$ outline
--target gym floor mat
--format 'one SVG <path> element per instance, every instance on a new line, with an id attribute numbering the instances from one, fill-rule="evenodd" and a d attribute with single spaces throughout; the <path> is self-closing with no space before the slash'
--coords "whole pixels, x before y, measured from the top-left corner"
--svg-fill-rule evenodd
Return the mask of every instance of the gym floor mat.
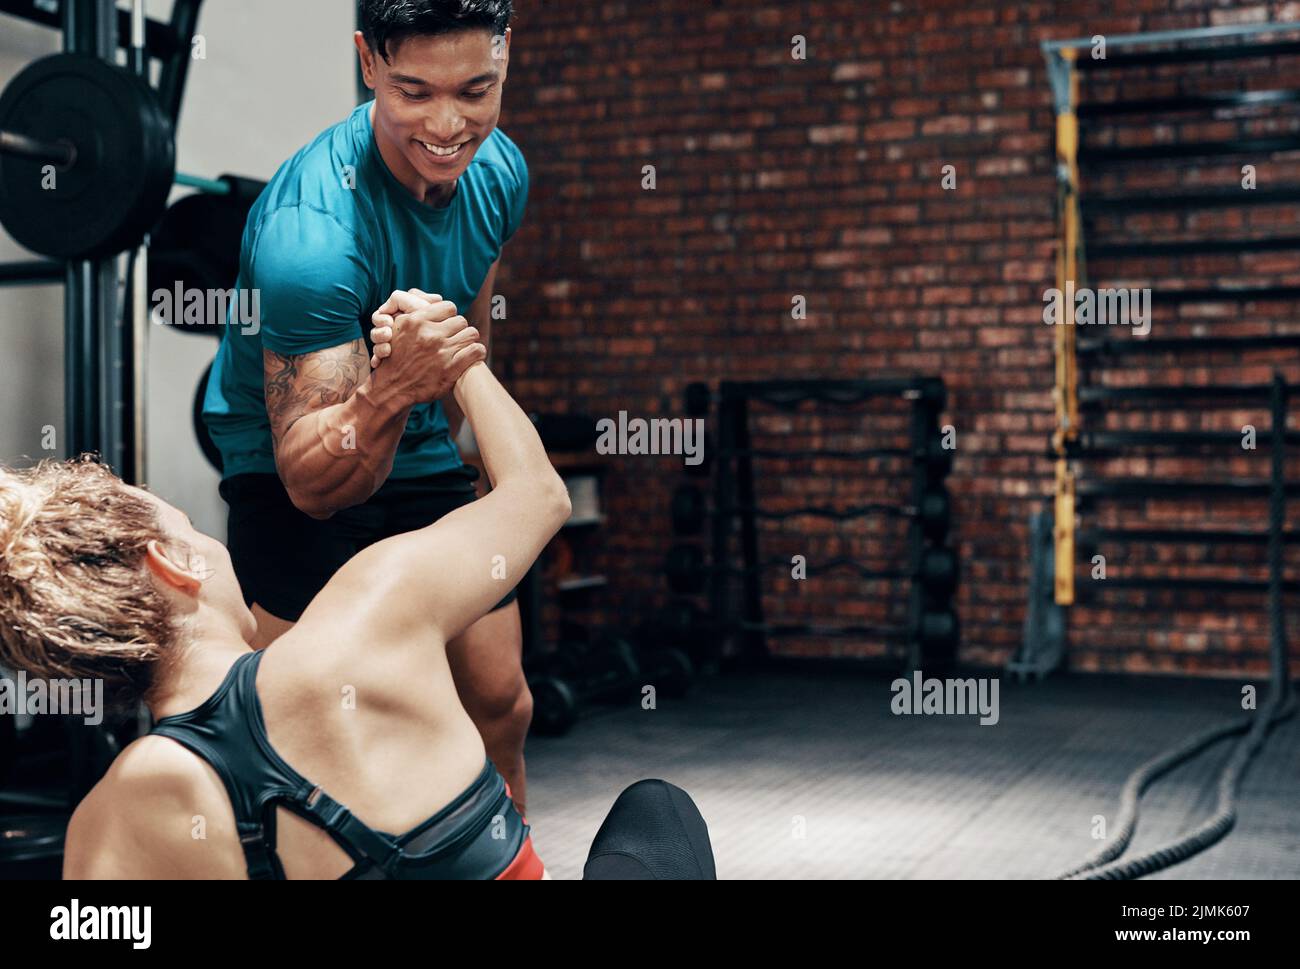
<path id="1" fill-rule="evenodd" d="M 1058 676 L 1036 684 L 1001 683 L 999 723 L 981 727 L 976 716 L 895 716 L 890 709 L 889 678 L 755 673 L 703 679 L 690 697 L 643 712 L 636 703 L 583 719 L 563 738 L 530 738 L 528 745 L 529 815 L 539 852 L 555 878 L 580 878 L 587 846 L 618 791 L 641 777 L 661 777 L 689 791 L 709 824 L 720 878 L 1036 879 L 1053 877 L 1091 853 L 1097 815 L 1111 823 L 1125 777 L 1141 762 L 1210 724 L 1240 718 L 1241 681 L 1117 676 Z M 1188 861 L 1151 877 L 1167 879 L 1297 879 L 1300 867 L 1300 718 L 1277 726 L 1243 780 L 1237 826 L 1224 841 Z M 1133 856 L 1186 830 L 1212 810 L 1219 769 L 1232 748 L 1229 740 L 1161 780 L 1143 797 L 1140 827 L 1125 857 Z"/>

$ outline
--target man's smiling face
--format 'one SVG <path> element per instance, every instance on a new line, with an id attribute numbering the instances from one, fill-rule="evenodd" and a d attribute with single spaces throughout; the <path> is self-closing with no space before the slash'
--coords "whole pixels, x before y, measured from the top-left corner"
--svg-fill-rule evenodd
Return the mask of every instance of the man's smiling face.
<path id="1" fill-rule="evenodd" d="M 414 35 L 389 43 L 387 60 L 372 51 L 360 33 L 355 36 L 366 81 L 375 94 L 374 127 L 382 155 L 395 176 L 420 196 L 419 185 L 452 187 L 498 122 L 508 65 L 510 29 L 502 36 L 494 36 L 490 30 L 463 30 L 437 35 Z"/>

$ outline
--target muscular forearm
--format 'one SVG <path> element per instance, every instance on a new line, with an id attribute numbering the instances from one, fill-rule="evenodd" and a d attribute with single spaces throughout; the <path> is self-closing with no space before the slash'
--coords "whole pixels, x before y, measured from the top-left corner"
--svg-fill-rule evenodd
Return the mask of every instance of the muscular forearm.
<path id="1" fill-rule="evenodd" d="M 310 516 L 323 520 L 343 509 L 365 502 L 387 480 L 411 407 L 378 393 L 367 379 L 348 400 L 302 416 L 290 427 L 276 449 L 276 461 L 280 476 L 294 504 Z"/>

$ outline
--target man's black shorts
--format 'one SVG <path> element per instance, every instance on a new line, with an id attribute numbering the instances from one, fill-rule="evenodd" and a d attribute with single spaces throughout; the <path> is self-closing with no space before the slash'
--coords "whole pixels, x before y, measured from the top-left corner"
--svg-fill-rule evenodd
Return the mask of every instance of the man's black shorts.
<path id="1" fill-rule="evenodd" d="M 325 521 L 314 519 L 294 507 L 277 474 L 241 474 L 220 482 L 220 494 L 229 506 L 227 545 L 247 604 L 256 603 L 274 616 L 293 623 L 338 569 L 362 549 L 388 537 L 425 527 L 452 511 L 475 500 L 478 469 L 468 466 L 438 475 L 387 481 L 365 504 L 340 511 Z M 512 589 L 494 610 L 513 602 L 517 593 Z"/>

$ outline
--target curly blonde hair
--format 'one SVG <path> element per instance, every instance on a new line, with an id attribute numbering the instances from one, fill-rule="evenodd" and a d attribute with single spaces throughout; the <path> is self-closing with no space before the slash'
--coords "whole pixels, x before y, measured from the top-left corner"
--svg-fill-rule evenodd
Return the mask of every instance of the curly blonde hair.
<path id="1" fill-rule="evenodd" d="M 153 504 L 126 489 L 120 478 L 90 455 L 67 461 L 44 460 L 30 470 L 12 471 L 0 468 L 0 664 L 44 678 L 102 679 L 114 706 L 126 707 L 146 696 L 159 661 L 169 655 L 177 636 L 171 605 L 155 585 L 144 562 L 149 541 L 173 544 L 162 528 Z"/>

